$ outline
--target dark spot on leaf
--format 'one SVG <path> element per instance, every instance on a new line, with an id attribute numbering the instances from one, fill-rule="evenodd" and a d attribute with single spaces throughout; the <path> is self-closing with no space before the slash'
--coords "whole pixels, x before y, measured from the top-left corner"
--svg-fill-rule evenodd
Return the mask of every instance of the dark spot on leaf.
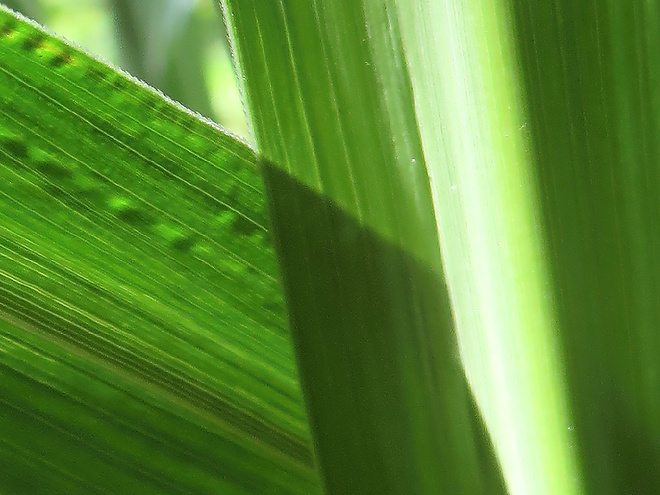
<path id="1" fill-rule="evenodd" d="M 0 146 L 7 152 L 15 158 L 19 160 L 24 160 L 27 156 L 27 145 L 23 140 L 16 136 L 10 136 L 0 135 Z"/>
<path id="2" fill-rule="evenodd" d="M 249 219 L 241 215 L 237 215 L 232 225 L 233 231 L 241 235 L 252 235 L 258 230 L 258 226 L 253 222 Z"/>
<path id="3" fill-rule="evenodd" d="M 116 89 L 121 91 L 125 89 L 128 85 L 128 81 L 122 76 L 115 76 L 111 81 L 112 86 Z"/>
<path id="4" fill-rule="evenodd" d="M 103 71 L 101 67 L 95 64 L 93 64 L 87 67 L 87 74 L 91 77 L 98 80 L 102 80 L 106 78 L 106 72 Z"/>
<path id="5" fill-rule="evenodd" d="M 35 50 L 43 45 L 45 39 L 44 35 L 40 34 L 32 34 L 23 41 L 23 47 L 27 50 Z"/>
<path id="6" fill-rule="evenodd" d="M 61 52 L 54 56 L 51 60 L 51 65 L 56 68 L 69 64 L 72 60 L 72 55 L 68 52 Z"/>
<path id="7" fill-rule="evenodd" d="M 128 206 L 130 207 L 125 207 L 119 210 L 117 213 L 118 218 L 130 224 L 135 227 L 145 227 L 153 223 L 153 221 L 149 214 L 140 208 L 134 207 Z"/>
<path id="8" fill-rule="evenodd" d="M 196 240 L 194 235 L 185 235 L 173 240 L 172 245 L 173 248 L 181 252 L 187 253 L 195 245 Z"/>
<path id="9" fill-rule="evenodd" d="M 104 199 L 104 195 L 102 189 L 93 187 L 84 187 L 78 186 L 73 189 L 75 195 L 83 201 L 91 202 L 96 205 L 102 204 Z"/>
<path id="10" fill-rule="evenodd" d="M 52 180 L 64 180 L 69 179 L 73 176 L 73 172 L 65 166 L 62 165 L 53 159 L 54 160 L 43 160 L 43 159 L 36 162 L 35 164 L 38 170 L 42 173 L 47 176 Z"/>
<path id="11" fill-rule="evenodd" d="M 13 21 L 8 21 L 3 24 L 0 28 L 0 36 L 8 36 L 12 34 L 13 34 L 16 29 L 16 25 Z"/>

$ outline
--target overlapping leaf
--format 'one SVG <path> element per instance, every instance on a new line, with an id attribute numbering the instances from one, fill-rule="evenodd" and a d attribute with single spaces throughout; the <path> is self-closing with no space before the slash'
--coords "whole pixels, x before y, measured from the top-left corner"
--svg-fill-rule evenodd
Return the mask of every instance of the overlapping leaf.
<path id="1" fill-rule="evenodd" d="M 266 166 L 266 177 L 295 343 L 321 470 L 330 493 L 502 493 L 499 470 L 468 389 L 460 362 L 441 263 L 433 204 L 395 11 L 390 11 L 383 2 L 328 1 L 229 1 L 223 2 L 260 154 L 275 164 Z"/>

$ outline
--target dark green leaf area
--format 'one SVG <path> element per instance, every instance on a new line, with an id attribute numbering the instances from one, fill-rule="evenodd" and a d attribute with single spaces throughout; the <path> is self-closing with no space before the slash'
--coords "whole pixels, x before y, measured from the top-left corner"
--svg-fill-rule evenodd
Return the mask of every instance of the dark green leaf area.
<path id="1" fill-rule="evenodd" d="M 533 143 L 548 242 L 548 264 L 552 269 L 556 301 L 574 422 L 571 426 L 577 441 L 576 448 L 585 479 L 585 493 L 604 495 L 627 493 L 660 494 L 660 361 L 657 354 L 660 347 L 660 282 L 658 210 L 660 183 L 660 124 L 658 120 L 660 71 L 656 61 L 660 43 L 658 2 L 562 1 L 543 3 L 526 0 L 517 3 L 514 10 L 525 88 L 529 103 Z"/>
<path id="2" fill-rule="evenodd" d="M 103 494 L 126 493 L 261 493 L 300 485 L 298 468 L 273 470 L 272 460 L 227 435 L 222 422 L 212 415 L 200 415 L 184 401 L 162 395 L 143 382 L 133 380 L 130 374 L 118 374 L 104 363 L 40 335 L 25 325 L 16 326 L 4 319 L 0 324 L 0 424 L 3 432 L 0 447 L 0 489 L 13 493 L 96 493 Z M 313 490 L 313 483 L 306 482 L 302 493 Z"/>
<path id="3" fill-rule="evenodd" d="M 441 493 L 463 494 L 504 493 L 501 476 L 488 439 L 470 395 L 459 359 L 443 274 L 439 273 L 364 227 L 332 203 L 273 166 L 264 163 L 264 171 L 301 376 L 321 470 L 329 494 L 379 493 L 383 495 Z"/>

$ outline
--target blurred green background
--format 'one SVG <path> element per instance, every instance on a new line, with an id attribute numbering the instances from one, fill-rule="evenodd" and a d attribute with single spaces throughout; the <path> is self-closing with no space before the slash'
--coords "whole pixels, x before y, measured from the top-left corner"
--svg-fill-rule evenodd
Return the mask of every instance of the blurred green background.
<path id="1" fill-rule="evenodd" d="M 123 69 L 188 107 L 211 119 L 244 139 L 249 140 L 245 117 L 233 68 L 226 34 L 219 10 L 214 0 L 0 0 L 9 7 L 37 21 L 56 33 L 79 45 L 88 52 Z"/>

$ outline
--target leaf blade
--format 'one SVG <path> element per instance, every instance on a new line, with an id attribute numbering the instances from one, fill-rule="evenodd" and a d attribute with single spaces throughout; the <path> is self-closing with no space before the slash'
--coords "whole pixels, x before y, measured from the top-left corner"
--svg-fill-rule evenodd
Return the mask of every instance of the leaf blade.
<path id="1" fill-rule="evenodd" d="M 456 360 L 448 359 L 456 345 L 446 326 L 447 304 L 430 190 L 414 116 L 410 87 L 401 73 L 401 44 L 388 33 L 391 23 L 384 2 L 279 2 L 225 1 L 223 5 L 260 154 L 292 176 L 266 172 L 271 209 L 293 331 L 321 469 L 330 493 L 350 493 L 350 485 L 366 491 L 370 485 L 389 494 L 408 489 L 410 493 L 461 493 L 502 492 L 497 465 L 479 425 L 478 414 L 470 408 L 468 387 Z M 470 421 L 442 421 L 458 411 L 466 411 Z M 424 373 L 417 359 L 428 358 L 433 372 Z M 332 376 L 334 368 L 351 370 L 351 378 Z M 427 331 L 436 356 L 430 356 L 423 337 Z M 346 431 L 338 431 L 332 417 L 341 418 Z M 427 291 L 437 296 L 436 307 L 424 297 Z M 339 436 L 346 441 L 342 451 L 332 439 Z M 397 406 L 388 417 L 388 396 Z M 409 380 L 409 389 L 399 387 L 397 380 Z M 484 472 L 467 467 L 483 462 Z M 380 383 L 374 377 L 380 374 L 392 378 Z M 384 344 L 378 347 L 377 336 L 382 329 Z M 357 432 L 354 441 L 346 437 L 347 431 Z M 394 113 L 402 110 L 409 113 L 404 118 Z M 425 438 L 422 425 L 431 425 Z M 456 394 L 449 394 L 449 384 L 455 386 Z M 371 275 L 360 280 L 360 270 Z M 374 398 L 371 407 L 364 397 Z M 399 59 L 399 67 L 389 63 Z"/>
<path id="2" fill-rule="evenodd" d="M 43 33 L 34 26 L 1 9 L 0 94 L 0 159 L 2 164 L 1 247 L 0 265 L 5 347 L 1 354 L 3 377 L 18 376 L 24 385 L 40 382 L 47 387 L 35 389 L 35 402 L 20 396 L 2 405 L 14 454 L 50 452 L 59 440 L 65 453 L 78 460 L 87 447 L 58 433 L 63 428 L 77 428 L 95 450 L 112 456 L 116 463 L 90 462 L 89 468 L 76 473 L 79 492 L 115 479 L 119 492 L 154 489 L 174 491 L 230 491 L 240 493 L 275 489 L 293 493 L 313 492 L 317 483 L 283 309 L 276 262 L 269 239 L 263 189 L 252 150 L 132 80 Z M 175 449 L 159 454 L 153 441 L 137 434 L 135 428 L 149 430 L 154 438 L 170 438 L 194 459 L 209 458 L 199 466 Z M 137 441 L 137 453 L 118 443 L 104 407 L 134 426 L 133 434 L 121 433 L 127 444 Z M 82 399 L 69 406 L 73 417 L 85 416 L 88 422 L 70 423 L 56 416 L 58 407 L 37 409 L 48 404 L 65 404 L 75 389 Z M 98 396 L 103 384 L 81 372 L 81 367 L 106 376 L 106 381 L 124 388 L 110 397 Z M 46 365 L 58 366 L 65 378 L 56 403 L 49 399 L 55 380 Z M 28 424 L 45 434 L 26 445 L 19 439 Z M 34 339 L 24 361 L 15 359 L 22 339 Z M 66 469 L 66 456 L 50 460 L 50 469 Z M 17 403 L 27 412 L 19 429 L 15 413 Z M 57 357 L 45 361 L 37 351 L 47 348 Z M 101 402 L 94 416 L 83 404 Z M 3 379 L 0 384 L 6 394 L 12 392 L 12 383 Z M 143 403 L 143 412 L 121 417 Z M 174 413 L 182 424 L 179 432 L 170 417 Z M 124 409 L 118 409 L 114 397 L 120 397 Z M 42 363 L 26 369 L 31 361 Z"/>

